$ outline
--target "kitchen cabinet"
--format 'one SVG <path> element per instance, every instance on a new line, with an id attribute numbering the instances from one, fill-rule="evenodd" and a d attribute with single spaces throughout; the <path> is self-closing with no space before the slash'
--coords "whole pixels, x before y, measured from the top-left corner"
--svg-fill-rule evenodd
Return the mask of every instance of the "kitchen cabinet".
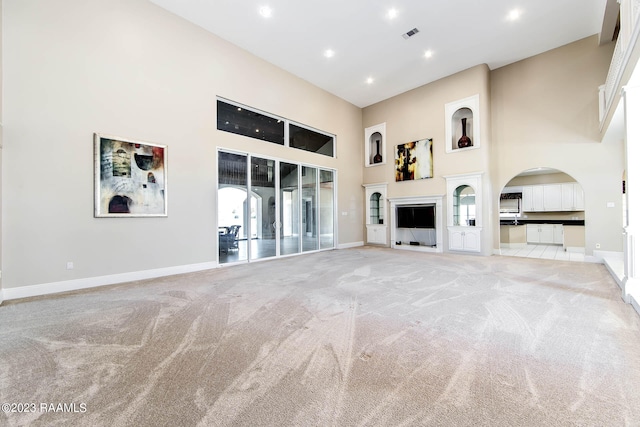
<path id="1" fill-rule="evenodd" d="M 562 189 L 561 184 L 553 184 L 549 185 L 543 185 L 543 211 L 558 211 L 562 210 Z"/>
<path id="2" fill-rule="evenodd" d="M 579 211 L 584 210 L 584 197 L 582 187 L 577 183 L 562 183 L 560 184 L 551 184 L 523 186 L 523 196 L 522 203 L 524 212 L 547 212 L 570 211 Z"/>
<path id="3" fill-rule="evenodd" d="M 584 210 L 584 193 L 582 187 L 577 183 L 565 183 L 561 184 L 562 190 L 562 211 L 580 211 Z"/>
<path id="4" fill-rule="evenodd" d="M 526 224 L 526 233 L 527 243 L 542 244 L 563 244 L 563 224 Z"/>
<path id="5" fill-rule="evenodd" d="M 564 242 L 564 226 L 561 224 L 554 224 L 553 227 L 553 243 L 562 245 Z"/>

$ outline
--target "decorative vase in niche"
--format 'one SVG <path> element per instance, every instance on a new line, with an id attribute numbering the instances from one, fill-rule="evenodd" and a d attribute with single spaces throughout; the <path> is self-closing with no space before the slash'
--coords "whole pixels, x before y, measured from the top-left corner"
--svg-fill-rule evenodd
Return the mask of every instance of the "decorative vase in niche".
<path id="1" fill-rule="evenodd" d="M 376 154 L 373 158 L 373 162 L 374 164 L 381 163 L 382 161 L 382 157 L 380 153 L 380 140 L 376 140 Z"/>
<path id="2" fill-rule="evenodd" d="M 461 119 L 462 127 L 462 135 L 460 139 L 458 141 L 458 147 L 460 148 L 464 148 L 472 146 L 472 142 L 470 138 L 467 135 L 466 128 L 466 124 L 467 118 L 463 118 Z"/>

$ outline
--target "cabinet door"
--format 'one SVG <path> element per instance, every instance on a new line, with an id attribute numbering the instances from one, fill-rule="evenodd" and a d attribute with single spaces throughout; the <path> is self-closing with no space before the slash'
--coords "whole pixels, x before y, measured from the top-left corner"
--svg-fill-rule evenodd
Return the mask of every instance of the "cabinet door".
<path id="1" fill-rule="evenodd" d="M 367 226 L 367 239 L 368 243 L 378 244 L 382 244 L 386 243 L 386 229 L 382 227 L 376 226 Z"/>
<path id="2" fill-rule="evenodd" d="M 574 183 L 574 192 L 575 210 L 580 211 L 584 211 L 585 208 L 584 203 L 584 192 L 581 185 L 576 183 L 575 185 Z"/>
<path id="3" fill-rule="evenodd" d="M 452 250 L 464 250 L 464 245 L 463 232 L 461 231 L 455 230 L 451 230 L 449 234 L 449 248 Z"/>
<path id="4" fill-rule="evenodd" d="M 564 242 L 563 231 L 563 225 L 561 224 L 554 224 L 553 227 L 553 243 L 556 244 L 563 244 Z"/>
<path id="5" fill-rule="evenodd" d="M 480 251 L 480 233 L 475 230 L 463 231 L 463 243 L 465 251 L 478 252 Z"/>
<path id="6" fill-rule="evenodd" d="M 523 212 L 528 212 L 533 211 L 533 188 L 530 186 L 523 186 L 522 201 L 522 206 Z"/>
<path id="7" fill-rule="evenodd" d="M 539 224 L 539 243 L 550 244 L 554 243 L 554 224 Z"/>
<path id="8" fill-rule="evenodd" d="M 544 199 L 544 211 L 558 211 L 562 210 L 562 188 L 560 184 L 553 184 L 549 185 L 543 185 Z"/>
<path id="9" fill-rule="evenodd" d="M 539 243 L 540 239 L 539 226 L 535 224 L 526 224 L 526 237 L 527 243 Z"/>
<path id="10" fill-rule="evenodd" d="M 562 211 L 571 211 L 575 210 L 575 185 L 572 183 L 565 183 L 561 184 L 562 192 Z"/>
<path id="11" fill-rule="evenodd" d="M 532 186 L 533 204 L 533 211 L 545 211 L 544 196 L 544 186 L 538 185 Z"/>

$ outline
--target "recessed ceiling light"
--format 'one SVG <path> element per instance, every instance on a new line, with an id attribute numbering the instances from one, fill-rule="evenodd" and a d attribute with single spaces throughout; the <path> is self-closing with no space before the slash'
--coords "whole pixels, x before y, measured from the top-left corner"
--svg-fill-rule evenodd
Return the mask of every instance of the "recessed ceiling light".
<path id="1" fill-rule="evenodd" d="M 517 9 L 514 9 L 510 11 L 507 16 L 507 19 L 511 21 L 515 21 L 519 19 L 522 13 L 521 11 Z"/>
<path id="2" fill-rule="evenodd" d="M 259 8 L 259 14 L 265 18 L 267 18 L 271 17 L 273 12 L 271 8 L 268 6 L 263 6 Z"/>
<path id="3" fill-rule="evenodd" d="M 425 58 L 431 58 L 433 56 L 433 52 L 430 50 L 426 50 L 424 54 Z"/>
<path id="4" fill-rule="evenodd" d="M 324 56 L 328 58 L 332 58 L 335 54 L 335 53 L 332 49 L 328 49 L 324 51 Z"/>
<path id="5" fill-rule="evenodd" d="M 369 77 L 366 79 L 366 83 L 369 84 L 373 84 L 374 80 L 373 77 Z"/>
<path id="6" fill-rule="evenodd" d="M 387 13 L 387 18 L 390 19 L 395 19 L 398 15 L 398 10 L 394 8 L 390 9 L 389 9 Z"/>

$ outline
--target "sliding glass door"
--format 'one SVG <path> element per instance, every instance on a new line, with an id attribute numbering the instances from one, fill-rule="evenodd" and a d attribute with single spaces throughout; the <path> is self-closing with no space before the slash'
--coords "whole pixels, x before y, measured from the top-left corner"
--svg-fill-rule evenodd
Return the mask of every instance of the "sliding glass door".
<path id="1" fill-rule="evenodd" d="M 252 230 L 252 235 L 250 247 L 250 253 L 251 259 L 257 259 L 269 257 L 273 257 L 277 255 L 276 244 L 276 229 L 277 225 L 276 210 L 276 178 L 275 161 L 256 157 L 251 157 L 250 169 L 251 171 L 251 190 L 252 204 L 251 208 Z"/>
<path id="2" fill-rule="evenodd" d="M 247 260 L 248 255 L 247 239 L 249 234 L 250 219 L 249 221 L 247 197 L 248 193 L 247 188 L 248 183 L 247 176 L 248 156 L 240 154 L 219 152 L 218 157 L 218 237 L 219 259 L 221 263 Z"/>
<path id="3" fill-rule="evenodd" d="M 295 254 L 300 252 L 300 207 L 299 174 L 300 169 L 298 165 L 284 162 L 280 162 L 280 254 L 283 255 Z"/>
<path id="4" fill-rule="evenodd" d="M 302 227 L 303 229 L 302 244 L 303 251 L 313 251 L 319 248 L 318 240 L 317 219 L 317 169 L 312 167 L 302 166 Z"/>
<path id="5" fill-rule="evenodd" d="M 220 151 L 218 155 L 218 234 L 219 262 L 226 263 L 274 257 L 331 248 L 335 247 L 335 171 L 243 154 Z"/>
<path id="6" fill-rule="evenodd" d="M 334 239 L 334 218 L 335 214 L 334 195 L 334 172 L 327 170 L 319 170 L 319 210 L 320 244 L 320 249 L 332 248 L 335 246 Z"/>

